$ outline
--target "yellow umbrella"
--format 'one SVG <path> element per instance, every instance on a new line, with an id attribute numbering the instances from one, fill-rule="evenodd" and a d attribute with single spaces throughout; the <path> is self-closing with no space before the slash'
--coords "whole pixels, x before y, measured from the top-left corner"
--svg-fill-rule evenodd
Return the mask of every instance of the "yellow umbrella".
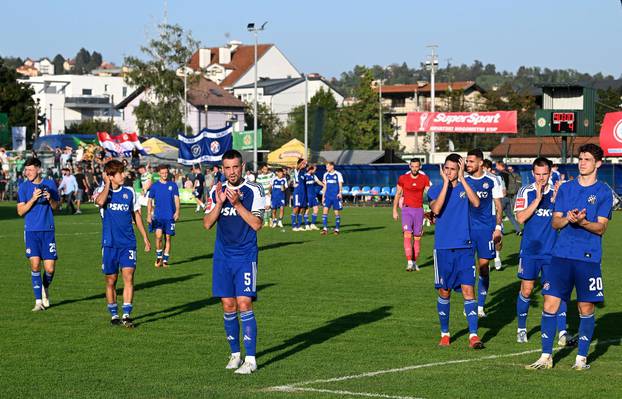
<path id="1" fill-rule="evenodd" d="M 306 158 L 304 143 L 296 139 L 292 139 L 292 140 L 285 144 L 281 147 L 273 151 L 268 154 L 268 165 L 278 165 L 290 167 L 295 167 L 298 159 L 301 158 Z"/>
<path id="2" fill-rule="evenodd" d="M 166 151 L 171 151 L 178 150 L 174 147 L 160 140 L 155 138 L 151 138 L 142 143 L 142 145 L 146 152 L 151 155 L 159 154 Z"/>

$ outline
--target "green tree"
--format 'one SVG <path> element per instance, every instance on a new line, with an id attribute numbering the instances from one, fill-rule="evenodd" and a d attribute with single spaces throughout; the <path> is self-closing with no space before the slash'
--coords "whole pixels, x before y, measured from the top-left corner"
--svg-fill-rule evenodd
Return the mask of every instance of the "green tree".
<path id="1" fill-rule="evenodd" d="M 622 87 L 621 87 L 614 89 L 615 88 L 610 88 L 606 90 L 598 90 L 598 100 L 596 106 L 596 116 L 595 131 L 599 134 L 604 117 L 606 113 L 611 112 L 622 111 Z"/>
<path id="2" fill-rule="evenodd" d="M 95 69 L 98 69 L 101 65 L 103 61 L 103 58 L 100 52 L 93 51 L 87 67 L 89 73 Z"/>
<path id="3" fill-rule="evenodd" d="M 63 56 L 61 54 L 57 54 L 54 58 L 52 62 L 54 66 L 54 73 L 55 75 L 59 75 L 64 74 L 64 64 L 65 60 Z"/>
<path id="4" fill-rule="evenodd" d="M 74 122 L 69 127 L 65 128 L 65 133 L 70 134 L 94 134 L 98 132 L 106 132 L 114 134 L 118 134 L 122 133 L 121 129 L 115 124 L 111 124 L 110 120 L 98 119 L 86 119 L 78 123 Z"/>
<path id="5" fill-rule="evenodd" d="M 284 129 L 283 123 L 279 117 L 271 111 L 271 109 L 264 104 L 258 102 L 257 106 L 258 116 L 257 121 L 258 129 L 262 129 L 262 149 L 273 150 L 281 146 L 290 140 L 295 137 L 289 129 Z M 246 130 L 253 130 L 254 119 L 253 104 L 251 103 L 245 107 L 245 120 L 247 124 Z"/>
<path id="6" fill-rule="evenodd" d="M 190 32 L 186 32 L 178 25 L 161 24 L 158 37 L 150 40 L 147 45 L 141 47 L 141 52 L 148 57 L 144 60 L 132 56 L 125 58 L 125 65 L 131 69 L 126 78 L 126 82 L 133 86 L 146 88 L 148 94 L 134 111 L 140 131 L 173 136 L 184 130 L 183 115 L 184 81 L 177 76 L 177 71 L 185 67 L 192 54 L 199 48 L 199 42 L 194 39 Z M 193 75 L 188 75 L 188 84 L 199 76 Z"/>
<path id="7" fill-rule="evenodd" d="M 318 143 L 320 147 L 319 150 L 327 150 L 335 148 L 335 142 L 338 137 L 338 124 L 339 112 L 335 98 L 330 91 L 321 87 L 309 101 L 308 107 L 308 123 L 309 141 L 314 144 Z M 289 132 L 288 136 L 304 141 L 304 123 L 305 117 L 303 104 L 292 109 L 290 113 L 289 122 L 286 128 Z M 319 122 L 323 126 L 315 126 Z"/>
<path id="8" fill-rule="evenodd" d="M 17 82 L 18 76 L 14 69 L 6 66 L 0 57 L 0 112 L 8 114 L 9 126 L 26 126 L 27 130 L 27 142 L 31 143 L 37 135 L 34 121 L 35 115 L 34 102 L 32 98 L 34 91 L 29 85 Z"/>
<path id="9" fill-rule="evenodd" d="M 79 75 L 88 74 L 90 71 L 89 66 L 91 59 L 91 54 L 85 48 L 81 48 L 76 55 L 75 60 L 75 64 L 72 73 Z"/>

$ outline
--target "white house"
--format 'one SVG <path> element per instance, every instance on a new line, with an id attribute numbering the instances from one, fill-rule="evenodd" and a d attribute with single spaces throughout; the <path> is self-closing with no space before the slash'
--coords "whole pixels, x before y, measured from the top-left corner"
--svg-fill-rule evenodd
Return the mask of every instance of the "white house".
<path id="1" fill-rule="evenodd" d="M 288 123 L 289 114 L 294 108 L 305 104 L 305 84 L 307 85 L 307 97 L 309 101 L 320 89 L 331 93 L 335 99 L 339 107 L 343 104 L 344 96 L 331 86 L 329 82 L 318 74 L 309 74 L 307 77 L 308 81 L 306 84 L 304 77 L 274 79 L 259 79 L 257 86 L 257 96 L 258 102 L 264 104 L 285 123 Z M 254 96 L 254 82 L 247 84 L 235 86 L 232 93 L 239 99 L 249 104 L 253 102 Z"/>
<path id="2" fill-rule="evenodd" d="M 45 75 L 21 79 L 17 81 L 31 86 L 35 93 L 33 97 L 34 101 L 39 104 L 39 114 L 44 115 L 50 120 L 42 130 L 46 134 L 57 134 L 64 133 L 65 128 L 75 122 L 79 122 L 86 119 L 98 118 L 107 119 L 112 115 L 116 124 L 120 121 L 121 113 L 114 109 L 115 102 L 119 102 L 130 94 L 134 89 L 126 84 L 122 77 L 109 77 L 86 75 Z"/>

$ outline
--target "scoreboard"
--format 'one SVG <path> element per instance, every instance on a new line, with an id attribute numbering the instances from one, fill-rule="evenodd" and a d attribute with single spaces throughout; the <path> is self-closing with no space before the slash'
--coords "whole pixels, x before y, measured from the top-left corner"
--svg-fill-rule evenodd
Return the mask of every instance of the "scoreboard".
<path id="1" fill-rule="evenodd" d="M 576 112 L 551 112 L 551 128 L 553 132 L 562 133 L 576 133 Z"/>
<path id="2" fill-rule="evenodd" d="M 535 132 L 537 136 L 551 136 L 555 137 L 574 136 L 593 136 L 597 135 L 594 124 L 595 118 L 595 102 L 596 91 L 592 88 L 577 84 L 542 84 L 542 108 L 535 111 Z"/>

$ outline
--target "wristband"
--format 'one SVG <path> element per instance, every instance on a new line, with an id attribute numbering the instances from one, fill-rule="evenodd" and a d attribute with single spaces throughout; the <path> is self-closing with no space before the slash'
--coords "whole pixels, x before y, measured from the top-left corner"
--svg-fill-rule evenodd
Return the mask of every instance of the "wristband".
<path id="1" fill-rule="evenodd" d="M 497 226 L 496 224 L 495 230 L 497 230 L 503 232 L 503 226 L 499 224 Z"/>

